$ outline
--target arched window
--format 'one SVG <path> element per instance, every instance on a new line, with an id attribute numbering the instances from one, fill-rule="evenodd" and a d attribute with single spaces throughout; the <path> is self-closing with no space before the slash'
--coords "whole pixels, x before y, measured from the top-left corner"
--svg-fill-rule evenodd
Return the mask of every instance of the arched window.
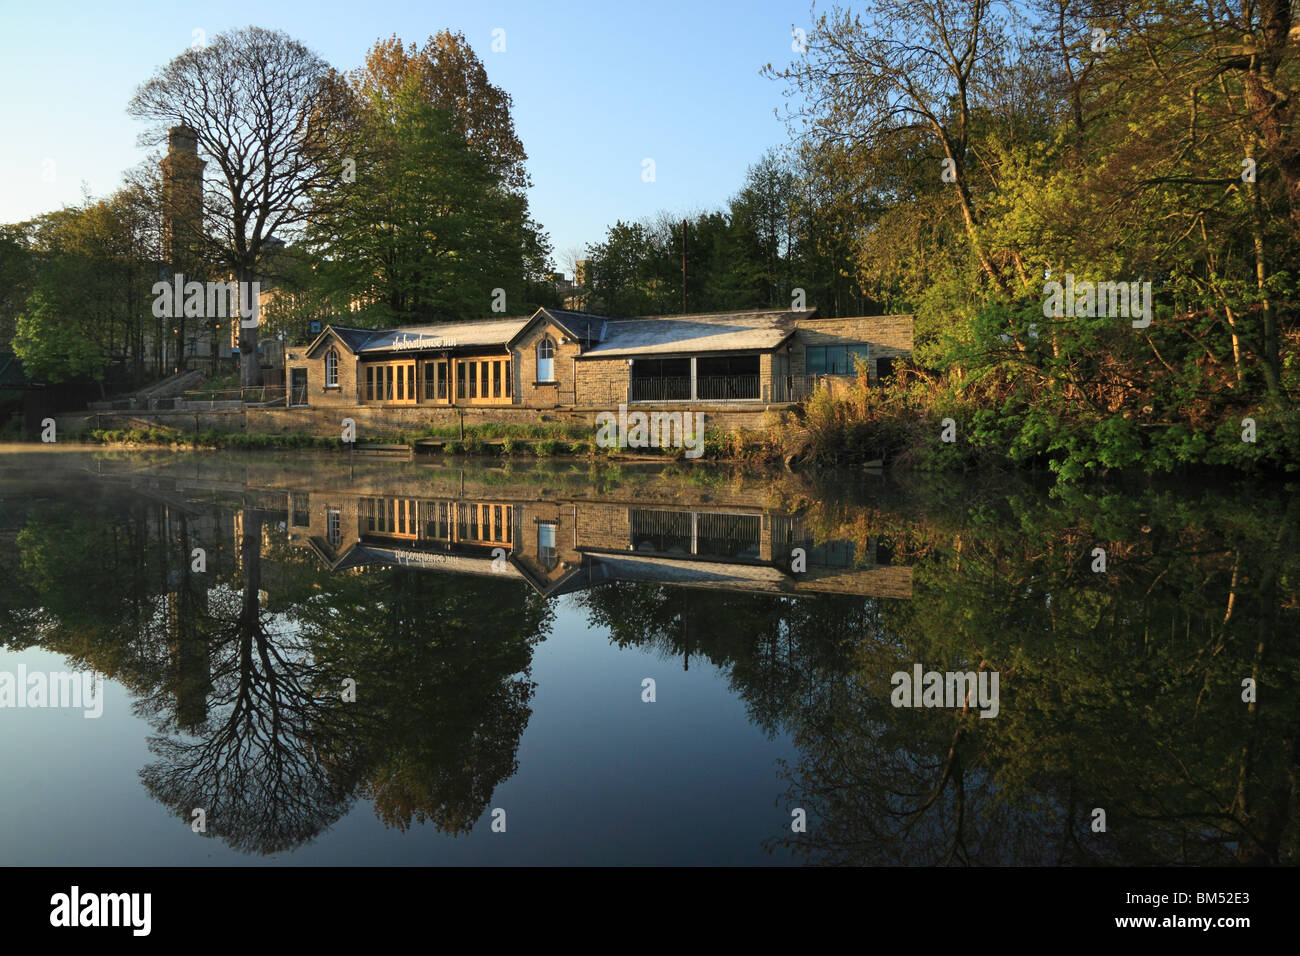
<path id="1" fill-rule="evenodd" d="M 538 344 L 536 348 L 537 358 L 537 378 L 539 382 L 549 382 L 554 381 L 554 344 L 548 337 L 544 337 Z"/>
<path id="2" fill-rule="evenodd" d="M 334 349 L 330 349 L 325 356 L 325 383 L 326 387 L 338 387 L 338 357 L 337 353 Z"/>

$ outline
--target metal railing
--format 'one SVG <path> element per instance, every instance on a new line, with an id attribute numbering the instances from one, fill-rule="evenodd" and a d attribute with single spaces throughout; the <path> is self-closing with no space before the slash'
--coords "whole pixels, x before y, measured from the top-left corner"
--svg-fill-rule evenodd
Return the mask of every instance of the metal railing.
<path id="1" fill-rule="evenodd" d="M 688 377 L 660 377 L 632 378 L 629 400 L 633 402 L 704 401 L 744 401 L 760 399 L 760 377 L 756 375 L 740 375 L 736 376 L 709 376 L 697 377 L 694 381 L 694 391 L 692 395 L 692 379 Z"/>
<path id="2" fill-rule="evenodd" d="M 803 375 L 799 376 L 779 376 L 774 380 L 773 401 L 778 402 L 800 402 L 808 399 L 826 376 L 822 375 Z"/>
<path id="3" fill-rule="evenodd" d="M 264 404 L 272 402 L 283 402 L 286 396 L 286 386 L 264 385 L 222 389 L 203 389 L 187 391 L 180 396 L 184 401 L 192 403 L 239 402 L 245 404 Z"/>

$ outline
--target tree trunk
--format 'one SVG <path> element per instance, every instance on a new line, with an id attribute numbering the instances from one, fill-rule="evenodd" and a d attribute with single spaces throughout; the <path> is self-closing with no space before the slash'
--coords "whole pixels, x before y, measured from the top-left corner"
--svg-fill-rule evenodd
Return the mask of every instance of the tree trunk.
<path id="1" fill-rule="evenodd" d="M 260 386 L 262 383 L 258 352 L 258 329 L 257 324 L 246 326 L 241 312 L 239 317 L 240 327 L 239 339 L 240 347 L 240 387 Z M 238 277 L 241 289 L 250 288 L 254 277 L 251 269 L 240 269 Z M 253 305 L 257 320 L 260 323 L 260 307 L 250 292 L 249 298 Z"/>

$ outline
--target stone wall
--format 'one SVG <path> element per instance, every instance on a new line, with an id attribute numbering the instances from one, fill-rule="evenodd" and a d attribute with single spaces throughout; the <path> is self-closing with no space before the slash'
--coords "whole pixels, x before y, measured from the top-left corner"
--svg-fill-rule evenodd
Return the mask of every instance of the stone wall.
<path id="1" fill-rule="evenodd" d="M 578 506 L 577 523 L 577 537 L 580 548 L 628 551 L 631 547 L 631 533 L 630 510 L 628 506 L 601 502 L 583 502 Z"/>
<path id="2" fill-rule="evenodd" d="M 311 406 L 328 406 L 351 405 L 356 403 L 358 393 L 357 388 L 358 358 L 336 341 L 331 340 L 319 348 L 315 357 L 308 358 L 305 346 L 286 350 L 285 367 L 285 385 L 292 381 L 291 369 L 301 367 L 307 369 L 307 400 Z M 325 384 L 325 356 L 332 348 L 338 356 L 338 388 L 327 388 Z M 292 395 L 286 394 L 286 404 L 292 400 Z"/>
<path id="3" fill-rule="evenodd" d="M 802 319 L 796 322 L 797 331 L 790 345 L 790 373 L 793 377 L 806 375 L 805 350 L 807 346 L 816 346 L 849 343 L 867 343 L 870 371 L 873 381 L 877 376 L 877 362 L 878 358 L 911 357 L 913 346 L 913 315 L 890 315 L 836 318 Z"/>
<path id="4" fill-rule="evenodd" d="M 152 427 L 174 428 L 186 432 L 214 430 L 221 433 L 310 434 L 328 437 L 341 436 L 342 420 L 349 417 L 355 422 L 358 440 L 364 441 L 372 437 L 416 432 L 431 426 L 500 423 L 537 424 L 560 422 L 589 425 L 594 436 L 596 415 L 602 412 L 618 413 L 618 402 L 566 409 L 539 409 L 516 406 L 420 406 L 336 405 L 324 407 L 247 407 L 231 410 L 129 412 L 79 412 L 55 416 L 59 435 L 73 435 L 94 429 L 144 429 Z M 768 414 L 787 406 L 761 404 L 725 405 L 678 403 L 630 405 L 628 411 L 702 413 L 707 436 L 733 431 L 760 430 L 768 423 Z"/>
<path id="5" fill-rule="evenodd" d="M 514 348 L 514 366 L 517 371 L 514 394 L 519 405 L 535 408 L 553 408 L 561 405 L 572 406 L 581 402 L 575 397 L 575 360 L 580 353 L 580 346 L 574 342 L 562 344 L 564 333 L 550 322 L 539 322 L 522 336 Z M 538 383 L 536 346 L 543 337 L 549 337 L 555 347 L 553 367 L 555 384 Z"/>
<path id="6" fill-rule="evenodd" d="M 631 370 L 626 358 L 586 359 L 577 362 L 577 379 L 576 404 L 586 406 L 606 405 L 615 406 L 627 400 L 630 388 Z"/>
<path id="7" fill-rule="evenodd" d="M 775 392 L 774 373 L 774 356 L 770 351 L 759 355 L 759 372 L 760 396 L 765 401 L 771 401 Z"/>

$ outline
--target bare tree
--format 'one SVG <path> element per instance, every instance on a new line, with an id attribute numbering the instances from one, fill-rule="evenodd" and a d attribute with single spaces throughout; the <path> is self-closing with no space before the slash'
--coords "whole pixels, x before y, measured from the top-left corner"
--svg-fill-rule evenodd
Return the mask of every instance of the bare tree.
<path id="1" fill-rule="evenodd" d="M 217 35 L 211 44 L 184 51 L 134 92 L 127 113 L 154 124 L 142 138 L 148 144 L 162 142 L 171 127 L 183 125 L 196 133 L 199 155 L 203 162 L 204 242 L 214 262 L 223 266 L 242 284 L 256 280 L 264 258 L 276 248 L 271 239 L 286 240 L 304 221 L 310 196 L 343 179 L 342 158 L 321 131 L 337 88 L 331 68 L 307 48 L 280 31 L 250 27 Z M 240 326 L 241 385 L 261 385 L 256 326 Z"/>
<path id="2" fill-rule="evenodd" d="M 559 253 L 558 260 L 558 265 L 577 282 L 579 269 L 578 263 L 586 259 L 582 246 L 574 245 L 566 248 Z"/>
<path id="3" fill-rule="evenodd" d="M 944 181 L 955 185 L 956 198 L 969 243 L 985 274 L 1001 287 L 1005 280 L 980 237 L 981 216 L 973 193 L 970 149 L 975 115 L 996 86 L 1009 39 L 1010 6 L 1001 0 L 869 0 L 860 14 L 837 6 L 816 19 L 801 58 L 784 71 L 766 67 L 764 73 L 788 81 L 792 93 L 805 99 L 791 119 L 818 143 L 849 145 L 868 154 L 888 151 L 904 141 L 920 141 L 938 149 Z"/>

